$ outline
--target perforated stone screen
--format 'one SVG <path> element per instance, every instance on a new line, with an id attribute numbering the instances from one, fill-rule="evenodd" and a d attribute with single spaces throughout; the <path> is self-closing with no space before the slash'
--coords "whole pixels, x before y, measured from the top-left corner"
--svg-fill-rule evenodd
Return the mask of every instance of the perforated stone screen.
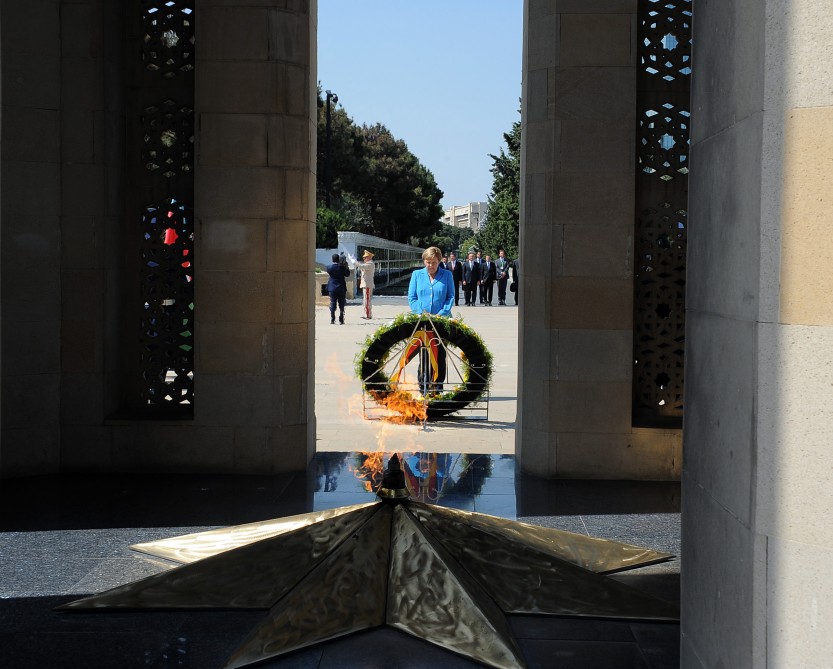
<path id="1" fill-rule="evenodd" d="M 686 253 L 691 61 L 692 0 L 639 0 L 637 95 L 637 138 L 634 331 L 634 425 L 678 428 L 682 422 L 684 365 Z"/>
<path id="2" fill-rule="evenodd" d="M 160 409 L 176 408 L 190 415 L 193 409 L 194 289 L 193 149 L 194 51 L 194 0 L 140 0 L 142 35 L 140 57 L 146 73 L 138 78 L 136 96 L 141 134 L 141 168 L 134 172 L 141 183 L 136 184 L 144 200 L 139 213 L 139 343 L 140 404 L 151 413 Z"/>

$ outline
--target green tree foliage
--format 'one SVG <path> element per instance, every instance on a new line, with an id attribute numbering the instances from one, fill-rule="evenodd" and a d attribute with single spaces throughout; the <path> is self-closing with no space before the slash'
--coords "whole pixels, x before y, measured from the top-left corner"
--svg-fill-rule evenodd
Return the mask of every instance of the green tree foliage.
<path id="1" fill-rule="evenodd" d="M 426 240 L 425 246 L 436 246 L 441 249 L 446 253 L 453 251 L 459 252 L 462 244 L 473 236 L 473 231 L 469 228 L 463 228 L 445 224 L 441 224 L 441 230 L 431 239 Z"/>
<path id="2" fill-rule="evenodd" d="M 331 105 L 330 174 L 330 209 L 349 219 L 349 229 L 400 242 L 421 245 L 436 236 L 440 229 L 442 191 L 438 188 L 433 175 L 408 149 L 404 141 L 396 139 L 385 126 L 378 124 L 370 126 L 356 126 L 343 109 L 334 109 Z M 317 191 L 318 206 L 322 208 L 326 200 L 326 162 L 327 158 L 326 105 L 319 88 Z M 332 220 L 325 217 L 318 224 L 331 227 Z M 324 228 L 322 238 L 330 233 Z"/>
<path id="3" fill-rule="evenodd" d="M 508 258 L 517 258 L 519 249 L 520 170 L 521 122 L 516 120 L 509 133 L 503 133 L 507 147 L 505 151 L 502 147 L 499 155 L 489 154 L 494 163 L 490 170 L 493 176 L 492 192 L 489 198 L 489 205 L 486 224 L 475 237 L 475 243 L 478 248 L 495 257 L 499 248 L 504 248 Z"/>

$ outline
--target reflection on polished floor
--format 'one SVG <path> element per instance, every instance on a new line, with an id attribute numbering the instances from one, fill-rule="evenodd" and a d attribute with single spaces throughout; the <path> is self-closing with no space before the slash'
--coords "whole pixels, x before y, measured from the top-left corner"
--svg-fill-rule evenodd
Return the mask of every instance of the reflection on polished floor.
<path id="1" fill-rule="evenodd" d="M 170 568 L 166 561 L 129 551 L 130 544 L 197 531 L 374 500 L 365 487 L 379 469 L 364 453 L 319 453 L 306 475 L 256 476 L 62 476 L 3 481 L 0 496 L 0 667 L 19 669 L 50 667 L 98 669 L 144 667 L 187 667 L 203 669 L 218 668 L 262 617 L 262 612 L 210 611 L 202 612 L 65 614 L 51 610 L 57 605 Z M 518 475 L 511 455 L 413 453 L 402 455 L 413 496 L 454 508 L 482 512 L 654 548 L 679 555 L 679 486 L 665 483 L 541 481 Z M 611 620 L 508 616 L 529 667 L 630 667 L 670 669 L 678 666 L 678 625 L 671 623 L 636 623 Z M 258 665 L 278 669 L 397 669 L 425 667 L 463 668 L 480 666 L 405 634 L 384 628 L 328 642 Z M 674 561 L 615 576 L 618 580 L 671 601 L 678 600 L 678 562 Z"/>

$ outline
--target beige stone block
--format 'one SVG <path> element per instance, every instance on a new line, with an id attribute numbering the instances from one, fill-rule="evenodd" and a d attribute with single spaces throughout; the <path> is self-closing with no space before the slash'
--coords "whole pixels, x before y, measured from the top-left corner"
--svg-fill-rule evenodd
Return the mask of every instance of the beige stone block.
<path id="1" fill-rule="evenodd" d="M 2 212 L 4 235 L 8 227 L 25 229 L 29 220 L 34 219 L 45 222 L 51 220 L 57 224 L 61 204 L 61 169 L 57 163 L 14 162 L 3 162 L 2 204 Z M 88 206 L 86 214 L 90 213 Z"/>
<path id="2" fill-rule="evenodd" d="M 632 387 L 630 383 L 577 381 L 551 381 L 550 386 L 550 405 L 547 412 L 549 420 L 549 430 L 554 433 L 624 433 L 630 431 L 631 423 Z"/>
<path id="3" fill-rule="evenodd" d="M 201 229 L 203 234 L 197 239 L 200 267 L 204 270 L 244 270 L 261 271 L 267 269 L 267 248 L 270 224 L 260 219 L 207 219 L 202 221 Z"/>
<path id="4" fill-rule="evenodd" d="M 548 13 L 529 20 L 526 24 L 527 36 L 526 71 L 529 72 L 553 67 L 559 64 L 558 57 L 559 51 L 560 15 L 555 13 Z"/>
<path id="5" fill-rule="evenodd" d="M 830 215 L 833 210 L 833 174 L 828 166 L 833 148 L 833 107 L 790 109 L 785 124 L 782 213 L 781 280 L 781 300 L 780 321 L 784 323 L 814 325 L 833 325 L 833 301 L 829 298 L 833 292 L 833 248 L 828 239 Z"/>
<path id="6" fill-rule="evenodd" d="M 673 441 L 660 431 L 656 431 L 658 438 L 643 441 L 630 434 L 559 433 L 554 476 L 565 478 L 612 480 L 650 480 L 669 481 L 679 477 L 679 471 L 675 469 L 680 454 Z"/>
<path id="7" fill-rule="evenodd" d="M 311 145 L 316 140 L 312 133 L 315 129 L 307 118 L 302 117 L 279 115 L 269 115 L 268 120 L 268 162 L 270 166 L 281 167 L 309 168 L 315 166 L 315 157 L 312 153 L 313 149 Z"/>
<path id="8" fill-rule="evenodd" d="M 14 132 L 5 132 L 3 138 L 3 161 L 59 162 L 61 153 L 61 139 L 59 135 L 61 116 L 57 110 L 45 109 L 8 108 L 3 111 L 4 127 L 14 128 Z"/>
<path id="9" fill-rule="evenodd" d="M 574 66 L 584 67 L 591 66 L 635 66 L 636 53 L 633 41 L 636 18 L 635 14 L 628 13 L 616 14 L 588 14 L 562 14 L 560 18 L 560 39 L 558 64 L 565 67 Z"/>
<path id="10" fill-rule="evenodd" d="M 755 457 L 757 472 L 756 497 L 756 522 L 760 532 L 785 541 L 833 546 L 833 525 L 827 521 L 829 509 L 833 508 L 833 471 L 828 467 L 819 465 L 827 460 L 830 446 L 830 427 L 833 423 L 833 407 L 830 402 L 833 373 L 833 327 L 760 324 L 757 331 L 756 353 L 759 368 L 757 372 L 758 387 L 754 429 L 757 439 Z M 770 493 L 777 488 L 778 495 Z"/>
<path id="11" fill-rule="evenodd" d="M 561 11 L 559 0 L 528 0 L 527 5 L 527 15 L 530 20 L 538 20 L 547 16 Z"/>
<path id="12" fill-rule="evenodd" d="M 35 271 L 19 271 L 8 277 L 4 277 L 3 310 L 3 321 L 18 323 L 27 322 L 46 322 L 55 321 L 60 313 L 60 278 L 57 272 Z"/>
<path id="13" fill-rule="evenodd" d="M 280 410 L 274 388 L 275 380 L 273 376 L 240 374 L 200 374 L 195 377 L 195 395 L 200 398 L 195 403 L 195 424 L 207 426 L 247 426 L 251 427 L 280 425 Z"/>
<path id="14" fill-rule="evenodd" d="M 274 329 L 273 352 L 274 365 L 277 373 L 284 375 L 303 375 L 314 367 L 314 339 L 311 334 L 313 323 L 290 323 L 288 324 L 275 324 Z"/>
<path id="15" fill-rule="evenodd" d="M 627 119 L 635 123 L 636 90 L 636 70 L 632 67 L 562 67 L 553 69 L 554 119 Z"/>
<path id="16" fill-rule="evenodd" d="M 61 398 L 60 417 L 61 425 L 65 427 L 73 425 L 86 426 L 98 426 L 102 424 L 105 415 L 104 406 L 104 378 L 102 374 L 94 373 L 74 373 L 63 373 L 61 379 Z"/>
<path id="17" fill-rule="evenodd" d="M 591 4 L 584 0 L 553 0 L 558 12 L 564 14 L 572 13 L 585 14 L 595 13 L 600 14 L 613 14 L 636 13 L 637 9 L 637 0 L 594 0 Z"/>
<path id="18" fill-rule="evenodd" d="M 24 220 L 8 221 L 8 225 L 4 225 L 4 244 L 3 269 L 13 280 L 18 272 L 37 272 L 50 273 L 60 267 L 62 232 L 58 226 L 58 220 L 28 218 Z"/>
<path id="19" fill-rule="evenodd" d="M 552 201 L 551 191 L 552 179 L 552 173 L 527 173 L 522 183 L 520 198 L 521 208 L 521 220 L 525 221 L 521 228 L 521 235 L 525 235 L 527 229 L 537 226 L 547 226 L 551 225 Z"/>
<path id="20" fill-rule="evenodd" d="M 73 4 L 69 3 L 60 7 L 60 19 L 61 29 L 59 42 L 62 58 L 67 59 L 96 59 L 101 57 L 102 49 L 104 24 L 101 20 L 98 11 L 94 11 L 92 4 Z M 39 40 L 44 40 L 42 35 Z"/>
<path id="21" fill-rule="evenodd" d="M 538 327 L 530 326 L 524 323 L 523 348 L 531 353 L 519 359 L 522 365 L 523 384 L 536 382 L 544 383 L 549 381 L 551 364 L 558 352 L 558 332 Z M 547 402 L 539 398 L 539 392 L 533 398 L 529 398 L 531 402 Z M 538 388 L 541 394 L 548 390 L 548 386 L 539 384 Z"/>
<path id="22" fill-rule="evenodd" d="M 196 107 L 204 113 L 220 113 L 281 114 L 287 112 L 287 65 L 279 63 L 252 61 L 219 61 L 199 60 L 195 69 L 196 81 Z"/>
<path id="23" fill-rule="evenodd" d="M 200 115 L 200 126 L 199 161 L 201 165 L 225 166 L 238 165 L 266 166 L 267 162 L 267 133 L 268 117 L 263 114 L 207 114 Z"/>
<path id="24" fill-rule="evenodd" d="M 525 83 L 526 115 L 526 119 L 528 123 L 536 123 L 548 120 L 548 107 L 549 75 L 552 70 L 544 69 L 537 69 L 529 72 Z"/>
<path id="25" fill-rule="evenodd" d="M 311 108 L 309 103 L 310 99 L 308 95 L 310 80 L 310 71 L 308 65 L 300 65 L 288 64 L 280 73 L 282 77 L 279 86 L 280 94 L 285 96 L 287 114 L 294 116 L 310 117 Z"/>
<path id="26" fill-rule="evenodd" d="M 3 428 L 24 428 L 35 425 L 46 427 L 58 424 L 60 400 L 60 376 L 57 372 L 38 374 L 30 373 L 7 377 L 2 398 Z"/>
<path id="27" fill-rule="evenodd" d="M 275 274 L 270 272 L 240 271 L 205 271 L 200 273 L 195 284 L 196 302 L 199 306 L 199 325 L 209 322 L 236 322 L 265 323 L 275 320 L 277 303 L 280 290 Z M 202 294 L 211 298 L 203 300 L 199 299 Z"/>
<path id="28" fill-rule="evenodd" d="M 633 356 L 633 331 L 599 330 L 559 330 L 557 334 L 557 354 L 551 359 L 556 363 L 551 377 L 560 381 L 580 381 L 630 383 L 632 378 Z"/>
<path id="29" fill-rule="evenodd" d="M 278 321 L 282 323 L 307 323 L 307 304 L 309 300 L 309 284 L 310 272 L 278 272 L 276 274 L 279 285 L 279 292 L 275 293 L 279 296 L 280 302 L 275 307 L 279 316 Z"/>
<path id="30" fill-rule="evenodd" d="M 60 263 L 62 269 L 73 270 L 91 269 L 102 265 L 105 222 L 92 216 L 66 216 L 61 218 L 60 241 Z"/>
<path id="31" fill-rule="evenodd" d="M 61 274 L 61 297 L 62 315 L 65 320 L 82 320 L 95 322 L 103 320 L 103 299 L 105 291 L 105 279 L 102 270 L 63 270 Z"/>
<path id="32" fill-rule="evenodd" d="M 276 60 L 297 63 L 305 63 L 309 61 L 311 40 L 309 22 L 307 17 L 302 14 L 294 14 L 283 11 L 270 11 L 268 25 L 270 49 L 270 58 Z"/>
<path id="33" fill-rule="evenodd" d="M 279 428 L 271 430 L 271 447 L 272 473 L 280 473 L 305 471 L 314 454 L 314 437 L 310 438 L 308 427 L 304 425 L 290 425 Z"/>
<path id="34" fill-rule="evenodd" d="M 274 369 L 274 334 L 273 325 L 266 323 L 212 322 L 200 323 L 197 352 L 200 373 L 219 374 L 229 374 L 240 373 L 256 375 L 273 373 Z"/>
<path id="35" fill-rule="evenodd" d="M 270 44 L 270 32 L 269 25 L 271 13 L 266 7 L 228 6 L 221 7 L 205 6 L 198 14 L 200 48 L 213 59 L 224 60 L 244 60 L 248 61 L 267 60 L 269 56 Z"/>
<path id="36" fill-rule="evenodd" d="M 105 188 L 105 177 L 106 167 L 102 164 L 62 164 L 61 169 L 61 215 L 84 216 L 93 215 L 100 216 L 104 214 Z"/>
<path id="37" fill-rule="evenodd" d="M 307 413 L 308 409 L 306 387 L 307 389 L 307 374 L 293 374 L 278 376 L 279 388 L 279 408 L 281 425 L 297 425 L 306 424 L 308 419 Z"/>
<path id="38" fill-rule="evenodd" d="M 86 373 L 101 372 L 103 365 L 102 355 L 103 349 L 100 333 L 100 325 L 92 320 L 73 320 L 65 319 L 61 322 L 60 339 L 61 363 L 61 372 L 82 372 Z M 84 313 L 78 313 L 76 317 L 81 317 Z"/>
<path id="39" fill-rule="evenodd" d="M 547 432 L 524 427 L 523 431 L 516 431 L 516 452 L 520 467 L 523 472 L 543 478 L 549 478 L 552 474 L 549 463 L 557 447 L 556 442 L 556 436 Z M 543 501 L 537 498 L 536 502 Z"/>
<path id="40" fill-rule="evenodd" d="M 565 277 L 552 280 L 552 288 L 550 314 L 553 328 L 564 329 L 584 329 L 623 330 L 632 328 L 633 290 L 632 281 L 624 279 Z"/>
<path id="41" fill-rule="evenodd" d="M 63 425 L 61 429 L 61 445 L 60 449 L 61 467 L 62 472 L 99 472 L 104 473 L 112 470 L 113 465 L 112 450 L 112 427 L 100 425 Z"/>
<path id="42" fill-rule="evenodd" d="M 51 321 L 15 321 L 14 327 L 5 328 L 3 339 L 3 376 L 14 376 L 30 374 L 54 374 L 60 371 L 60 348 L 61 324 L 57 315 Z"/>
<path id="43" fill-rule="evenodd" d="M 61 64 L 58 57 L 43 57 L 38 54 L 27 55 L 20 51 L 16 51 L 4 40 L 3 47 L 3 67 L 4 73 L 3 104 L 4 108 L 15 107 L 27 109 L 49 109 L 56 110 L 60 107 L 61 85 Z M 32 48 L 47 43 L 42 37 L 32 41 Z M 6 34 L 12 34 L 17 31 L 6 30 Z M 4 11 L 4 25 L 7 19 Z"/>
<path id="44" fill-rule="evenodd" d="M 631 278 L 633 270 L 633 226 L 623 227 L 579 225 L 577 226 L 564 226 L 563 253 L 563 274 L 568 276 Z"/>
<path id="45" fill-rule="evenodd" d="M 600 171 L 634 171 L 634 141 L 635 133 L 633 121 L 627 120 L 564 120 L 558 122 L 560 126 L 559 154 L 556 160 L 561 169 L 565 171 L 593 170 Z"/>
<path id="46" fill-rule="evenodd" d="M 578 172 L 560 171 L 553 176 L 553 204 L 554 218 L 557 223 L 565 225 L 577 225 L 581 224 L 618 226 L 633 225 L 634 209 L 634 179 L 633 168 L 617 171 L 582 171 Z"/>
<path id="47" fill-rule="evenodd" d="M 197 210 L 208 212 L 219 218 L 254 218 L 273 219 L 279 217 L 283 208 L 285 177 L 283 170 L 268 168 L 237 168 L 200 166 L 197 171 Z"/>
<path id="48" fill-rule="evenodd" d="M 92 163 L 103 158 L 104 132 L 104 114 L 101 110 L 79 109 L 62 109 L 60 115 L 60 140 L 56 137 L 54 147 L 60 150 L 64 162 L 85 163 Z"/>
<path id="49" fill-rule="evenodd" d="M 2 433 L 3 449 L 0 455 L 4 478 L 35 476 L 57 473 L 61 470 L 61 456 L 60 431 L 57 425 L 44 426 L 40 421 L 17 427 L 7 424 L 4 411 L 4 421 Z"/>
<path id="50" fill-rule="evenodd" d="M 61 17 L 63 10 L 59 3 L 49 0 L 31 0 L 23 3 L 13 3 L 4 8 L 3 22 L 6 27 L 3 38 L 4 62 L 5 64 L 5 52 L 22 55 L 30 58 L 40 56 L 59 57 L 62 39 L 61 28 Z"/>
<path id="51" fill-rule="evenodd" d="M 529 135 L 525 143 L 526 150 L 525 157 L 526 169 L 533 173 L 550 172 L 558 167 L 560 121 L 545 121 L 528 123 L 523 130 Z"/>
<path id="52" fill-rule="evenodd" d="M 267 265 L 270 270 L 281 271 L 306 271 L 309 267 L 309 258 L 313 257 L 309 248 L 310 241 L 314 239 L 315 233 L 314 222 L 305 220 L 273 220 L 268 223 L 268 246 Z"/>
<path id="53" fill-rule="evenodd" d="M 90 60 L 62 59 L 61 64 L 61 106 L 72 109 L 104 109 L 104 89 L 100 61 Z"/>
<path id="54" fill-rule="evenodd" d="M 312 176 L 310 172 L 306 170 L 285 170 L 286 177 L 284 207 L 284 217 L 289 220 L 299 220 L 306 221 L 310 220 L 307 200 L 310 190 L 308 186 Z"/>
<path id="55" fill-rule="evenodd" d="M 825 667 L 833 656 L 833 636 L 829 632 L 833 627 L 833 608 L 829 605 L 833 598 L 833 580 L 830 575 L 833 562 L 833 548 L 830 543 L 818 544 L 783 541 L 769 536 L 767 543 L 767 585 L 766 600 L 768 605 L 767 636 L 767 664 L 774 666 L 789 666 L 797 662 L 806 667 Z M 829 526 L 827 514 L 820 514 L 818 521 Z"/>
<path id="56" fill-rule="evenodd" d="M 235 473 L 242 474 L 257 474 L 272 473 L 272 463 L 270 439 L 271 429 L 266 427 L 258 427 L 252 428 L 243 426 L 234 428 L 234 445 L 233 464 Z"/>

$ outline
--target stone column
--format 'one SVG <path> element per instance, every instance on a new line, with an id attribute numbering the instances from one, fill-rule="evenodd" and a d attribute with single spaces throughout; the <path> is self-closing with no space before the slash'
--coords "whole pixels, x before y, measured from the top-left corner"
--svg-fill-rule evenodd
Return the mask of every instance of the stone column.
<path id="1" fill-rule="evenodd" d="M 680 475 L 681 431 L 632 428 L 632 349 L 636 48 L 636 0 L 529 0 L 525 2 L 521 211 L 520 394 L 516 448 L 523 470 L 547 477 L 672 480 Z"/>
<path id="2" fill-rule="evenodd" d="M 6 477 L 56 472 L 60 465 L 60 458 L 61 280 L 60 228 L 62 191 L 61 138 L 61 9 L 58 0 L 35 3 L 1 3 L 2 47 L 2 142 L 0 231 L 2 252 L 0 308 L 2 379 L 2 435 L 0 439 L 0 473 Z M 74 322 L 77 335 L 92 319 L 78 314 Z M 78 145 L 91 126 L 87 125 L 79 131 Z M 66 45 L 69 52 L 74 53 L 78 40 Z M 72 99 L 76 101 L 85 94 L 79 91 Z"/>
<path id="3" fill-rule="evenodd" d="M 315 61 L 316 3 L 304 0 L 239 3 L 226 0 L 203 0 L 198 7 L 196 106 L 198 137 L 195 207 L 198 219 L 196 303 L 195 421 L 213 434 L 220 428 L 233 443 L 227 466 L 237 471 L 281 471 L 305 468 L 314 451 L 314 332 L 313 267 L 315 232 Z"/>
<path id="4" fill-rule="evenodd" d="M 833 211 L 831 163 L 833 148 L 833 72 L 828 53 L 833 20 L 828 1 L 812 0 L 796 3 L 770 0 L 758 3 L 731 1 L 695 5 L 688 293 L 682 580 L 682 666 L 688 669 L 702 667 L 828 667 L 833 656 L 833 540 L 830 436 L 833 432 L 831 381 L 833 374 L 833 256 L 828 232 Z"/>

